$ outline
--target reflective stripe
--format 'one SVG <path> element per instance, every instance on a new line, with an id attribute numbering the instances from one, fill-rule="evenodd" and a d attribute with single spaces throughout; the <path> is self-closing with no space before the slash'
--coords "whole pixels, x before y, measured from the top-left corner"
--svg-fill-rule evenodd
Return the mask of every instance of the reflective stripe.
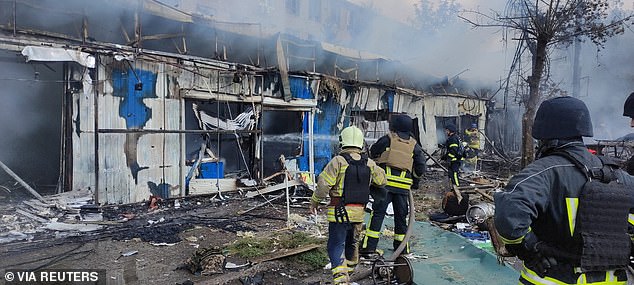
<path id="1" fill-rule="evenodd" d="M 413 184 L 413 180 L 410 178 L 405 178 L 407 174 L 407 172 L 402 170 L 399 176 L 392 175 L 392 171 L 391 167 L 387 166 L 386 169 L 387 186 L 389 186 L 397 188 L 409 190 L 410 189 L 412 184 Z"/>
<path id="2" fill-rule="evenodd" d="M 570 283 L 566 283 L 551 277 L 546 277 L 542 278 L 538 276 L 535 272 L 529 269 L 528 269 L 524 264 L 521 273 L 521 277 L 532 284 L 539 285 L 567 285 Z M 606 272 L 606 278 L 604 281 L 592 282 L 588 283 L 586 274 L 581 274 L 577 280 L 575 284 L 603 285 L 626 285 L 628 281 L 616 281 L 615 274 L 614 276 L 615 270 L 610 271 Z"/>
<path id="3" fill-rule="evenodd" d="M 313 194 L 311 197 L 311 201 L 315 202 L 316 203 L 320 203 L 321 201 L 321 199 L 320 199 Z"/>
<path id="4" fill-rule="evenodd" d="M 524 236 L 522 236 L 516 239 L 507 239 L 501 236 L 500 235 L 501 240 L 505 243 L 503 244 L 520 244 L 524 238 Z"/>
<path id="5" fill-rule="evenodd" d="M 633 225 L 634 225 L 634 214 L 629 214 L 628 217 L 628 222 Z"/>
<path id="6" fill-rule="evenodd" d="M 405 235 L 403 234 L 395 234 L 394 236 L 394 240 L 399 241 L 403 241 L 405 237 Z"/>
<path id="7" fill-rule="evenodd" d="M 334 268 L 332 270 L 333 275 L 344 272 L 347 272 L 347 267 L 344 263 L 344 265 L 341 265 Z"/>
<path id="8" fill-rule="evenodd" d="M 569 227 L 571 236 L 573 236 L 574 231 L 576 223 L 576 216 L 578 208 L 578 198 L 566 198 L 566 203 L 568 218 Z"/>
<path id="9" fill-rule="evenodd" d="M 408 184 L 412 184 L 412 182 L 413 180 L 409 178 L 402 178 L 395 176 L 389 176 L 387 177 L 388 181 L 392 181 L 404 183 Z"/>
<path id="10" fill-rule="evenodd" d="M 321 174 L 319 176 L 323 178 L 326 182 L 327 184 L 331 186 L 335 184 L 335 179 L 326 172 L 321 172 Z"/>
<path id="11" fill-rule="evenodd" d="M 394 182 L 388 181 L 386 185 L 389 186 L 397 188 L 409 190 L 411 188 L 411 184 L 408 185 L 399 183 L 398 182 Z"/>
<path id="12" fill-rule="evenodd" d="M 344 275 L 334 278 L 334 284 L 348 284 L 348 277 L 347 275 Z"/>
<path id="13" fill-rule="evenodd" d="M 523 265 L 521 272 L 521 277 L 532 284 L 539 285 L 568 285 L 565 283 L 550 277 L 546 277 L 542 278 L 538 276 L 535 272 L 529 269 L 525 266 Z"/>
<path id="14" fill-rule="evenodd" d="M 455 181 L 454 181 L 456 186 L 460 186 L 459 184 L 458 173 L 456 172 L 453 173 L 454 177 Z"/>
<path id="15" fill-rule="evenodd" d="M 366 230 L 366 236 L 373 238 L 379 238 L 380 234 L 380 232 L 374 231 L 367 229 Z"/>
<path id="16" fill-rule="evenodd" d="M 455 155 L 454 155 L 450 153 L 446 154 L 450 157 L 455 158 Z"/>
<path id="17" fill-rule="evenodd" d="M 458 147 L 458 144 L 451 144 L 450 143 L 449 148 L 454 147 Z"/>

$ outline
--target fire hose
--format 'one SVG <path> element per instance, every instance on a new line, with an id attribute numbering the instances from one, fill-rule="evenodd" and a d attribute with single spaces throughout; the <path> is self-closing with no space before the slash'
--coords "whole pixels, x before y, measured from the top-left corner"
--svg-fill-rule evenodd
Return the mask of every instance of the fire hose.
<path id="1" fill-rule="evenodd" d="M 415 211 L 413 193 L 410 190 L 408 199 L 409 201 L 409 205 L 408 226 L 403 240 L 390 257 L 385 259 L 381 257 L 378 258 L 373 261 L 372 269 L 361 274 L 354 276 L 353 281 L 364 279 L 371 275 L 375 285 L 378 284 L 397 284 L 413 284 L 413 270 L 410 262 L 406 257 L 401 254 L 407 245 L 412 233 L 415 221 Z"/>

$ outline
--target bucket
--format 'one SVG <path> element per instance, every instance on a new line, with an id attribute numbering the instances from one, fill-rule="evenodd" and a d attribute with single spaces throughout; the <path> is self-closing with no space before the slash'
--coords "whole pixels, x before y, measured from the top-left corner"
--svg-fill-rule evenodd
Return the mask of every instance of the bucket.
<path id="1" fill-rule="evenodd" d="M 469 224 L 474 225 L 483 224 L 488 218 L 493 216 L 495 212 L 495 206 L 490 203 L 478 203 L 480 204 L 473 205 L 468 208 L 466 212 L 466 219 Z"/>

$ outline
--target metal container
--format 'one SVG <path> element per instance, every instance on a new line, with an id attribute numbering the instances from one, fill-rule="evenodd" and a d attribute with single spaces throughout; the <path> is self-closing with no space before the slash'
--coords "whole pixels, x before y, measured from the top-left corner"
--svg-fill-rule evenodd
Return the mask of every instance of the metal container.
<path id="1" fill-rule="evenodd" d="M 469 224 L 474 225 L 483 224 L 486 220 L 488 218 L 493 216 L 495 211 L 495 206 L 490 203 L 478 203 L 480 204 L 473 205 L 468 208 L 466 212 L 466 219 Z"/>

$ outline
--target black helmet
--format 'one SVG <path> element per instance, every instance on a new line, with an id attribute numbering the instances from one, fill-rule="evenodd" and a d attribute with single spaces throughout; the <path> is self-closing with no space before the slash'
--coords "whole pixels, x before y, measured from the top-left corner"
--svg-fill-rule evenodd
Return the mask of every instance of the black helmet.
<path id="1" fill-rule="evenodd" d="M 631 93 L 624 103 L 624 107 L 623 116 L 634 118 L 634 93 Z"/>
<path id="2" fill-rule="evenodd" d="M 390 130 L 399 133 L 405 133 L 409 134 L 412 130 L 413 123 L 411 118 L 407 115 L 403 114 L 393 114 L 390 121 Z"/>
<path id="3" fill-rule="evenodd" d="M 532 131 L 532 136 L 536 139 L 542 140 L 572 138 L 585 136 L 586 137 L 593 137 L 593 129 L 589 111 L 583 101 L 575 98 L 566 96 L 567 97 L 559 97 L 547 100 L 542 103 L 537 110 Z"/>

